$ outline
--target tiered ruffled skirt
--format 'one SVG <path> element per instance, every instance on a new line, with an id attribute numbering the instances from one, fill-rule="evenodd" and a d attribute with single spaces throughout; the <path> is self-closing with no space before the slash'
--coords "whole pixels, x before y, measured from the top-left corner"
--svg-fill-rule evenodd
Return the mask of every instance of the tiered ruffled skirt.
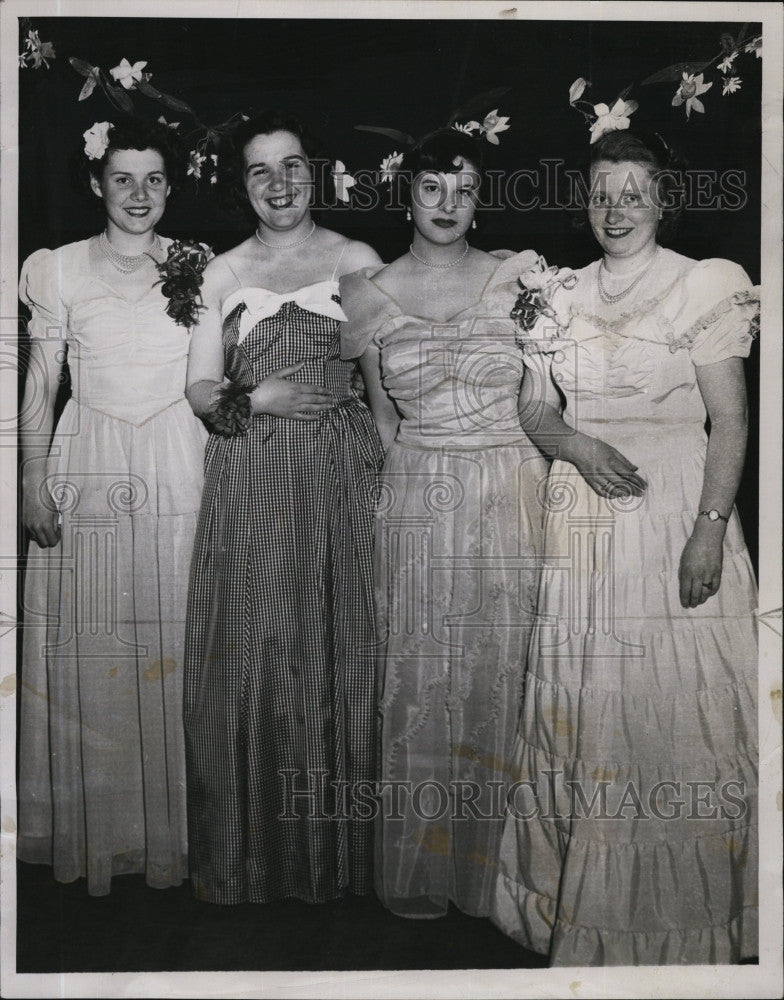
<path id="1" fill-rule="evenodd" d="M 549 482 L 545 566 L 541 582 L 538 627 L 532 642 L 523 716 L 515 751 L 518 784 L 512 796 L 503 836 L 494 917 L 500 927 L 527 947 L 548 954 L 553 965 L 729 963 L 757 953 L 757 881 L 756 588 L 737 516 L 733 514 L 725 537 L 723 575 L 719 593 L 696 609 L 682 609 L 678 593 L 678 564 L 698 509 L 706 447 L 702 428 L 678 428 L 676 441 L 671 429 L 648 429 L 642 447 L 638 435 L 627 453 L 646 454 L 639 470 L 649 482 L 645 497 L 622 500 L 599 499 L 569 464 L 554 462 Z M 624 452 L 623 431 L 614 428 L 613 445 Z"/>

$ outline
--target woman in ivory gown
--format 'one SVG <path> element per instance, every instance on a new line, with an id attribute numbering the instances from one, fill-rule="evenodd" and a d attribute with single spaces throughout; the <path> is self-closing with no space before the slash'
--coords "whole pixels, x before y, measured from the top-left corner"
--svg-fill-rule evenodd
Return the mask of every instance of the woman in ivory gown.
<path id="1" fill-rule="evenodd" d="M 534 610 L 541 515 L 535 491 L 547 465 L 521 429 L 517 411 L 523 373 L 522 357 L 509 313 L 519 272 L 538 258 L 532 252 L 487 254 L 468 245 L 483 174 L 480 142 L 451 128 L 427 136 L 403 158 L 396 182 L 414 228 L 410 251 L 381 270 L 366 270 L 342 280 L 341 293 L 349 321 L 342 330 L 343 357 L 359 357 L 374 417 L 386 449 L 376 527 L 376 587 L 380 629 L 381 793 L 376 852 L 376 890 L 386 907 L 405 917 L 439 917 L 451 902 L 476 917 L 489 914 L 514 735 L 520 708 L 525 657 Z"/>
<path id="2" fill-rule="evenodd" d="M 178 885 L 187 874 L 187 850 L 182 692 L 187 579 L 201 491 L 205 430 L 184 399 L 190 330 L 169 316 L 156 264 L 165 260 L 171 241 L 156 234 L 172 185 L 183 172 L 182 158 L 165 126 L 128 120 L 120 124 L 98 123 L 86 132 L 85 157 L 91 186 L 107 215 L 102 234 L 52 250 L 38 249 L 22 266 L 20 297 L 30 310 L 31 351 L 21 415 L 23 520 L 32 540 L 26 568 L 21 703 L 18 858 L 51 865 L 58 882 L 86 877 L 90 895 L 108 894 L 114 874 L 141 873 L 155 887 Z M 66 358 L 73 388 L 52 435 L 57 388 Z"/>
<path id="3" fill-rule="evenodd" d="M 760 301 L 743 269 L 725 259 L 692 260 L 658 244 L 677 210 L 666 203 L 672 176 L 671 152 L 659 137 L 625 131 L 606 134 L 592 148 L 588 219 L 603 256 L 556 289 L 550 315 L 542 315 L 526 336 L 527 391 L 521 413 L 531 436 L 554 460 L 549 477 L 539 618 L 529 659 L 524 710 L 514 756 L 519 787 L 507 813 L 493 920 L 527 948 L 548 954 L 553 965 L 728 963 L 757 954 L 757 895 L 756 586 L 734 503 L 747 441 L 744 366 L 756 329 Z"/>

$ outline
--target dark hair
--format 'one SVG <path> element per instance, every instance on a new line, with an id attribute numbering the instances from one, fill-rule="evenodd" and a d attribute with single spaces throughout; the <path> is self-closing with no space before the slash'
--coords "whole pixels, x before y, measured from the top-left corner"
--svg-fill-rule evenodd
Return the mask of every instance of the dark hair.
<path id="1" fill-rule="evenodd" d="M 88 186 L 91 176 L 100 182 L 110 153 L 115 150 L 134 150 L 143 151 L 149 149 L 157 151 L 163 159 L 168 183 L 174 193 L 182 186 L 185 174 L 185 153 L 178 137 L 173 129 L 159 122 L 151 122 L 128 117 L 115 124 L 108 132 L 108 147 L 101 159 L 89 159 L 83 152 L 81 157 L 84 179 Z"/>
<path id="2" fill-rule="evenodd" d="M 330 170 L 330 162 L 319 139 L 294 115 L 284 111 L 271 109 L 262 112 L 238 125 L 221 143 L 218 159 L 218 171 L 217 192 L 219 200 L 223 207 L 232 214 L 245 214 L 255 218 L 247 196 L 244 180 L 244 152 L 247 145 L 258 135 L 267 135 L 277 132 L 288 132 L 296 137 L 311 165 L 314 188 L 312 208 L 318 210 L 334 200 L 334 187 Z"/>
<path id="3" fill-rule="evenodd" d="M 481 141 L 472 135 L 453 128 L 440 128 L 419 140 L 416 145 L 405 153 L 394 179 L 396 197 L 394 207 L 403 209 L 410 208 L 412 184 L 418 174 L 428 171 L 445 174 L 458 172 L 463 167 L 455 165 L 455 160 L 469 161 L 479 172 L 480 186 L 484 176 L 484 156 Z"/>
<path id="4" fill-rule="evenodd" d="M 629 162 L 643 165 L 651 175 L 656 195 L 662 209 L 662 216 L 657 228 L 657 241 L 666 243 L 677 233 L 684 207 L 684 173 L 686 164 L 682 157 L 671 147 L 659 133 L 640 130 L 614 130 L 604 133 L 590 148 L 590 158 L 584 173 L 588 183 L 591 168 L 601 161 L 614 163 Z"/>

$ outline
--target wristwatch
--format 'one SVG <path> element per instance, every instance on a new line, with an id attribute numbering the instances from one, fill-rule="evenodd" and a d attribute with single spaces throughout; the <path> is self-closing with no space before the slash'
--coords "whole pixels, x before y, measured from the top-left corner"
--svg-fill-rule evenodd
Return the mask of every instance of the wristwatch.
<path id="1" fill-rule="evenodd" d="M 699 511 L 699 516 L 706 516 L 710 521 L 714 522 L 721 520 L 728 524 L 728 518 L 723 515 L 713 507 L 712 509 Z"/>

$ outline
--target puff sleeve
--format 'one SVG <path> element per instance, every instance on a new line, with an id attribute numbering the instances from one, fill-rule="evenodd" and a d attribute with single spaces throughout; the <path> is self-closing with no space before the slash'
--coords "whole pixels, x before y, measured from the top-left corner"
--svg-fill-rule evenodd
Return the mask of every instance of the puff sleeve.
<path id="1" fill-rule="evenodd" d="M 31 339 L 49 340 L 65 338 L 68 322 L 68 309 L 62 298 L 61 290 L 64 286 L 62 267 L 62 256 L 59 252 L 46 249 L 40 249 L 27 258 L 22 267 L 19 284 L 19 297 L 31 311 L 31 318 L 28 324 L 28 332 Z"/>
<path id="2" fill-rule="evenodd" d="M 365 268 L 340 278 L 341 306 L 348 320 L 341 324 L 340 340 L 341 344 L 341 359 L 346 360 L 353 360 L 360 357 L 388 320 L 399 313 L 393 301 L 380 290 L 370 279 L 375 269 Z"/>
<path id="3" fill-rule="evenodd" d="M 687 278 L 687 292 L 690 306 L 689 313 L 695 317 L 677 341 L 677 346 L 688 348 L 694 366 L 708 365 L 733 357 L 747 357 L 759 329 L 759 287 L 754 287 L 743 269 L 729 260 L 711 259 L 697 264 Z"/>

